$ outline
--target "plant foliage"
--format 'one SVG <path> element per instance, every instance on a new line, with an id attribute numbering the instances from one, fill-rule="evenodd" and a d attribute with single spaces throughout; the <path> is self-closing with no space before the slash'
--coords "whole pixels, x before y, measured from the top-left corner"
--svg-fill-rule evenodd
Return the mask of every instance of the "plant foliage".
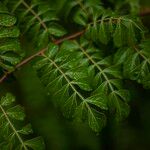
<path id="1" fill-rule="evenodd" d="M 105 4 L 103 0 L 68 0 L 56 1 L 56 4 L 50 0 L 3 0 L 0 3 L 0 74 L 2 77 L 1 82 L 12 72 L 36 57 L 32 64 L 39 78 L 51 100 L 57 108 L 61 110 L 66 118 L 76 121 L 83 122 L 89 126 L 94 132 L 99 132 L 104 128 L 108 121 L 112 121 L 119 122 L 123 120 L 128 116 L 130 109 L 129 103 L 132 93 L 126 85 L 126 80 L 138 82 L 136 84 L 142 84 L 143 88 L 150 89 L 150 41 L 148 37 L 149 31 L 145 32 L 145 28 L 141 20 L 138 16 L 139 10 L 139 0 L 134 0 L 130 1 L 126 0 L 123 2 L 120 0 L 115 1 L 109 0 Z M 1 98 L 0 105 L 0 149 L 33 149 L 40 150 L 44 149 L 43 141 L 40 137 L 28 140 L 28 134 L 33 133 L 30 125 L 23 127 L 19 121 L 23 121 L 25 116 L 22 107 L 13 105 L 14 97 L 10 94 L 6 94 L 6 96 Z M 26 45 L 29 45 L 37 53 L 20 62 L 27 52 Z"/>

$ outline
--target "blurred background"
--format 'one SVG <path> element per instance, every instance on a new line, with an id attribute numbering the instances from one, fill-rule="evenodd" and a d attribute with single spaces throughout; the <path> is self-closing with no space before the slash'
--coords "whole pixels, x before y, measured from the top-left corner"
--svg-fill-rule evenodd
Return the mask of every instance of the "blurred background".
<path id="1" fill-rule="evenodd" d="M 137 84 L 132 81 L 126 80 L 126 87 L 131 91 L 132 97 L 130 102 L 131 110 L 129 117 L 120 124 L 110 123 L 108 122 L 107 126 L 103 129 L 101 133 L 97 134 L 93 133 L 88 127 L 82 124 L 76 124 L 66 120 L 52 102 L 50 95 L 47 95 L 42 85 L 37 77 L 36 73 L 33 69 L 30 63 L 19 70 L 15 72 L 15 75 L 11 75 L 7 81 L 0 86 L 0 90 L 5 88 L 6 91 L 10 91 L 16 95 L 17 102 L 23 105 L 25 109 L 27 116 L 27 120 L 30 120 L 34 130 L 37 134 L 42 136 L 45 140 L 47 150 L 110 150 L 150 150 L 150 90 L 144 90 L 141 85 Z M 150 27 L 150 15 L 145 16 L 141 16 L 144 24 L 149 31 Z M 150 0 L 141 0 L 140 4 L 142 11 L 149 7 L 150 9 Z M 108 2 L 106 0 L 104 5 L 110 4 L 111 0 Z M 26 45 L 26 51 L 29 47 L 31 50 L 30 45 Z M 52 5 L 57 5 L 57 2 L 61 2 L 58 0 Z"/>

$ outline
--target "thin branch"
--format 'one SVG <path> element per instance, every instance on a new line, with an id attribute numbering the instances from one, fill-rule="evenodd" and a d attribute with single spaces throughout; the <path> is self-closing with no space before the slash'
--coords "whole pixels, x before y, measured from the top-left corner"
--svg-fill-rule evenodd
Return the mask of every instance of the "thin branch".
<path id="1" fill-rule="evenodd" d="M 17 65 L 16 66 L 14 70 L 9 72 L 6 72 L 0 79 L 0 83 L 2 83 L 8 76 L 10 74 L 16 70 L 17 69 L 24 65 L 36 57 L 40 55 L 46 51 L 48 49 L 46 48 L 43 49 L 38 52 L 27 58 Z M 61 39 L 54 41 L 55 44 L 59 44 L 66 40 L 72 39 L 77 37 L 81 35 L 86 31 L 84 30 L 81 31 L 67 37 L 65 37 Z M 140 17 L 150 15 L 150 9 L 149 7 L 147 8 L 141 9 L 139 16 L 142 16 Z M 38 18 L 37 19 L 41 22 L 41 20 L 42 19 Z M 45 24 L 44 26 L 42 22 L 42 24 L 45 29 Z M 32 12 L 33 14 L 36 12 Z M 36 17 L 38 17 L 37 14 Z M 26 5 L 25 3 L 24 5 Z"/>
<path id="2" fill-rule="evenodd" d="M 8 76 L 9 75 L 15 71 L 17 69 L 26 64 L 36 57 L 44 53 L 47 49 L 47 47 L 43 49 L 32 55 L 21 62 L 17 65 L 15 67 L 13 71 L 6 72 L 0 79 L 0 83 L 2 83 Z M 58 40 L 54 41 L 54 44 L 58 44 L 57 45 L 63 42 L 64 41 L 75 38 L 81 35 L 86 31 L 84 30 L 82 31 L 81 31 L 71 35 Z"/>
<path id="3" fill-rule="evenodd" d="M 1 77 L 0 82 L 1 83 L 5 80 L 10 73 L 11 72 L 7 72 Z"/>
<path id="4" fill-rule="evenodd" d="M 63 42 L 64 41 L 71 39 L 73 39 L 81 35 L 86 31 L 84 30 L 81 31 L 74 34 L 63 38 L 58 40 L 54 41 L 55 44 L 59 44 Z"/>
<path id="5" fill-rule="evenodd" d="M 43 49 L 36 53 L 27 58 L 17 65 L 16 65 L 15 69 L 19 68 L 30 61 L 34 58 L 40 55 L 48 49 L 46 48 Z"/>

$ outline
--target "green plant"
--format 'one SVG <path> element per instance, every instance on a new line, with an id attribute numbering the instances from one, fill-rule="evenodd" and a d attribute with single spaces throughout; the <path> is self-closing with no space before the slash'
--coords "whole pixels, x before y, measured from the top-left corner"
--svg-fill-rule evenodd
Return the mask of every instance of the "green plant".
<path id="1" fill-rule="evenodd" d="M 50 0 L 43 1 L 41 0 L 2 0 L 0 3 L 0 77 L 1 75 L 0 83 L 7 82 L 6 78 L 8 79 L 10 74 L 12 74 L 19 68 L 33 60 L 32 63 L 33 69 L 37 71 L 37 75 L 45 87 L 45 91 L 51 96 L 51 99 L 58 109 L 62 111 L 64 115 L 69 119 L 81 122 L 88 124 L 91 129 L 96 132 L 100 132 L 107 123 L 108 120 L 119 122 L 128 116 L 130 109 L 128 104 L 131 98 L 130 96 L 131 92 L 125 84 L 126 80 L 131 80 L 143 85 L 143 88 L 150 89 L 150 54 L 149 50 L 150 46 L 149 32 L 142 24 L 139 13 L 139 5 L 138 0 L 131 1 L 127 0 L 123 2 L 120 0 L 115 1 L 111 0 L 105 2 L 97 0 L 68 0 L 56 1 L 56 5 Z M 8 94 L 0 100 L 0 121 L 2 125 L 0 125 L 0 149 L 23 149 L 27 150 L 29 147 L 33 149 L 45 149 L 41 137 L 26 141 L 25 136 L 32 132 L 29 124 L 21 129 L 19 124 L 14 120 L 24 120 L 24 114 L 20 106 L 12 106 L 14 98 L 11 94 Z M 31 52 L 26 50 L 26 45 L 35 50 Z"/>

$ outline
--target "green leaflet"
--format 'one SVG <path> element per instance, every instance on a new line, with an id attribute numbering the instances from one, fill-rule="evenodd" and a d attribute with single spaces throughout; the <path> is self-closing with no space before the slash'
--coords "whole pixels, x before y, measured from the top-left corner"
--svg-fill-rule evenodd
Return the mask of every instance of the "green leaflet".
<path id="1" fill-rule="evenodd" d="M 107 97 L 103 94 L 104 95 L 100 94 L 96 94 L 98 95 L 94 95 L 86 99 L 87 102 L 96 106 L 103 110 L 108 110 L 107 101 Z"/>
<path id="2" fill-rule="evenodd" d="M 106 122 L 106 116 L 102 113 L 93 108 L 91 108 L 84 102 L 82 102 L 77 108 L 75 114 L 75 115 L 79 122 L 80 121 L 85 120 L 83 121 L 88 122 L 89 126 L 93 131 L 98 132 L 105 126 Z"/>
<path id="3" fill-rule="evenodd" d="M 15 52 L 19 52 L 21 48 L 20 45 L 19 41 L 17 40 L 19 39 L 2 39 L 4 40 L 0 40 L 0 50 L 2 53 L 11 52 L 9 51 Z"/>
<path id="4" fill-rule="evenodd" d="M 50 34 L 55 36 L 58 37 L 64 36 L 66 33 L 65 29 L 61 26 L 57 24 L 50 24 L 50 26 L 48 30 Z"/>
<path id="5" fill-rule="evenodd" d="M 34 150 L 44 150 L 44 145 L 43 141 L 41 137 L 34 138 L 30 140 L 27 140 L 30 133 L 31 134 L 32 132 L 31 125 L 29 125 L 29 124 L 23 127 L 19 126 L 18 125 L 18 121 L 23 121 L 25 117 L 24 111 L 22 107 L 18 105 L 16 107 L 14 104 L 15 100 L 14 96 L 9 93 L 7 93 L 6 96 L 2 97 L 0 101 L 0 125 L 1 123 L 0 130 L 0 140 L 1 150 L 10 149 L 19 150 L 17 149 L 28 150 L 30 148 Z"/>
<path id="6" fill-rule="evenodd" d="M 74 19 L 75 22 L 83 26 L 86 26 L 88 19 L 87 15 L 86 14 L 86 13 L 81 10 L 78 10 L 75 14 L 73 19 Z"/>
<path id="7" fill-rule="evenodd" d="M 125 35 L 126 31 L 125 33 L 125 27 L 124 29 L 121 23 L 121 20 L 119 19 L 117 23 L 115 31 L 113 37 L 114 43 L 117 47 L 121 47 L 120 46 L 124 45 L 125 39 L 123 38 L 126 38 L 126 33 Z"/>
<path id="8" fill-rule="evenodd" d="M 109 40 L 108 38 L 109 38 L 107 34 L 107 33 L 106 29 L 107 31 L 107 26 L 105 24 L 103 20 L 102 20 L 100 25 L 99 28 L 99 39 L 103 44 L 107 44 Z"/>
<path id="9" fill-rule="evenodd" d="M 16 22 L 16 18 L 13 16 L 11 16 L 7 14 L 0 14 L 0 26 L 7 26 L 8 27 L 14 25 Z"/>
<path id="10" fill-rule="evenodd" d="M 15 38 L 19 36 L 19 31 L 17 27 L 9 28 L 1 27 L 0 30 L 0 38 L 9 38 L 10 37 Z"/>
<path id="11" fill-rule="evenodd" d="M 35 138 L 30 140 L 25 141 L 25 145 L 26 145 L 30 148 L 34 150 L 43 150 L 44 148 L 44 143 L 42 138 L 40 137 Z"/>
<path id="12" fill-rule="evenodd" d="M 116 92 L 111 92 L 113 93 L 110 93 L 109 97 L 109 101 L 108 103 L 110 110 L 109 109 L 110 113 L 114 113 L 115 114 L 115 118 L 112 119 L 117 119 L 115 120 L 119 121 L 125 118 L 129 115 L 129 106 L 128 106 L 126 102 L 125 104 L 122 100 L 122 97 L 119 97 L 117 93 L 116 95 Z"/>

